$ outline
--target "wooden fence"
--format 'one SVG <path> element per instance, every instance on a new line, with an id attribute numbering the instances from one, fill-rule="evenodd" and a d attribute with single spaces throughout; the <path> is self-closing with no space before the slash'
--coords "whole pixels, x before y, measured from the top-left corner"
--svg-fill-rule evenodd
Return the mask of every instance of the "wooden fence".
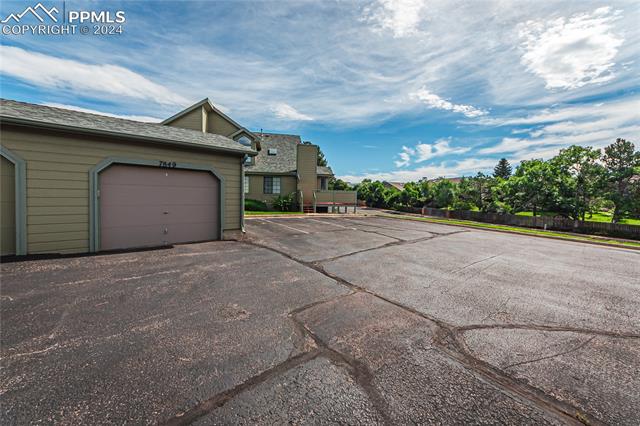
<path id="1" fill-rule="evenodd" d="M 474 221 L 497 224 L 571 232 L 587 234 L 611 236 L 640 240 L 640 226 L 601 222 L 594 222 L 573 220 L 561 217 L 541 216 L 532 217 L 507 214 L 488 213 L 469 211 L 445 210 L 425 207 L 420 210 L 421 215 Z"/>

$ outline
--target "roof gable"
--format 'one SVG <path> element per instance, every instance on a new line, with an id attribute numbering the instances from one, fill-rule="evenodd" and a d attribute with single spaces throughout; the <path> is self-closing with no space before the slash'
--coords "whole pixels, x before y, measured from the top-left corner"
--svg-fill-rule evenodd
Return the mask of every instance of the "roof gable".
<path id="1" fill-rule="evenodd" d="M 225 136 L 153 123 L 142 122 L 65 109 L 27 103 L 4 99 L 0 99 L 0 122 L 25 126 L 60 130 L 111 137 L 118 137 L 185 146 L 203 149 L 209 149 L 255 155 L 255 151 Z"/>
<path id="2" fill-rule="evenodd" d="M 242 126 L 220 110 L 207 98 L 205 98 L 168 118 L 161 122 L 161 124 L 166 125 L 170 124 L 199 108 L 204 108 L 208 114 L 215 114 L 234 128 L 235 130 L 224 136 L 233 137 L 240 132 L 244 134 L 252 140 L 258 140 L 258 137 L 247 129 Z"/>

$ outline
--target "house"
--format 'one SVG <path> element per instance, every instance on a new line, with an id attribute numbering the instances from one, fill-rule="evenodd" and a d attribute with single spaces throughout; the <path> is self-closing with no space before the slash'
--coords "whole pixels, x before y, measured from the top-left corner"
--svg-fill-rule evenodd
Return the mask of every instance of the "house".
<path id="1" fill-rule="evenodd" d="M 315 191 L 328 189 L 328 181 L 334 175 L 330 167 L 317 166 L 318 152 L 318 146 L 307 143 L 302 143 L 300 136 L 296 135 L 268 133 L 259 133 L 258 138 L 262 148 L 258 155 L 249 158 L 245 164 L 244 193 L 245 198 L 262 201 L 270 205 L 278 196 L 283 195 L 295 194 L 296 200 L 302 205 L 312 206 Z"/>
<path id="2" fill-rule="evenodd" d="M 260 150 L 260 139 L 227 116 L 206 98 L 161 123 L 146 123 L 8 100 L 0 100 L 1 205 L 0 224 L 2 235 L 0 246 L 2 255 L 48 253 L 77 253 L 154 246 L 194 241 L 222 239 L 226 234 L 243 230 L 243 164 Z"/>
<path id="3" fill-rule="evenodd" d="M 463 177 L 454 177 L 450 178 L 442 177 L 438 177 L 440 178 L 429 179 L 428 182 L 431 183 L 435 183 L 442 180 L 446 180 L 452 183 L 457 184 L 461 182 L 462 178 Z"/>
<path id="4" fill-rule="evenodd" d="M 397 182 L 383 181 L 382 183 L 385 188 L 396 189 L 399 191 L 401 191 L 404 189 L 405 183 L 401 182 Z"/>

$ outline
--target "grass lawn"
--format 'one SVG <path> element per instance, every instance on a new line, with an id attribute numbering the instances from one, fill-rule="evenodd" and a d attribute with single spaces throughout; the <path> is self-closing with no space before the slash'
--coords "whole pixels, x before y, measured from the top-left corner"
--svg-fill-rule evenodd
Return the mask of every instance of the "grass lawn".
<path id="1" fill-rule="evenodd" d="M 301 212 L 297 212 L 299 211 L 293 212 L 273 211 L 245 211 L 245 215 L 247 216 L 251 216 L 256 215 L 254 216 L 263 215 L 281 215 L 304 214 Z"/>
<path id="2" fill-rule="evenodd" d="M 611 214 L 607 212 L 601 212 L 597 213 L 594 213 L 591 217 L 587 216 L 585 220 L 595 222 L 602 222 L 611 223 Z M 620 224 L 640 225 L 640 219 L 635 219 L 627 218 L 619 221 Z M 555 216 L 557 213 L 544 211 L 542 212 L 538 212 L 538 216 Z M 533 212 L 529 211 L 524 212 L 519 212 L 515 215 L 526 216 L 533 216 Z"/>
<path id="3" fill-rule="evenodd" d="M 566 233 L 527 228 L 516 227 L 505 225 L 490 224 L 486 223 L 454 219 L 393 215 L 384 215 L 393 218 L 421 221 L 454 225 L 509 232 L 568 240 L 606 244 L 626 248 L 633 248 L 640 249 L 640 242 L 612 239 L 605 237 L 592 236 Z"/>

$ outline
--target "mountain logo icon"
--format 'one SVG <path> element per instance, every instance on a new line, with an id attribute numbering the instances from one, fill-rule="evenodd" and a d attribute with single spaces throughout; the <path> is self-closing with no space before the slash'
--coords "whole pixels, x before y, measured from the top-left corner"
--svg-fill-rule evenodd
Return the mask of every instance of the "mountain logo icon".
<path id="1" fill-rule="evenodd" d="M 25 10 L 18 14 L 12 13 L 0 22 L 4 24 L 12 20 L 18 24 L 25 15 L 31 14 L 42 23 L 44 23 L 46 17 L 47 17 L 54 22 L 59 22 L 55 15 L 59 13 L 59 11 L 56 7 L 52 7 L 48 9 L 39 2 L 35 7 L 28 6 Z"/>

